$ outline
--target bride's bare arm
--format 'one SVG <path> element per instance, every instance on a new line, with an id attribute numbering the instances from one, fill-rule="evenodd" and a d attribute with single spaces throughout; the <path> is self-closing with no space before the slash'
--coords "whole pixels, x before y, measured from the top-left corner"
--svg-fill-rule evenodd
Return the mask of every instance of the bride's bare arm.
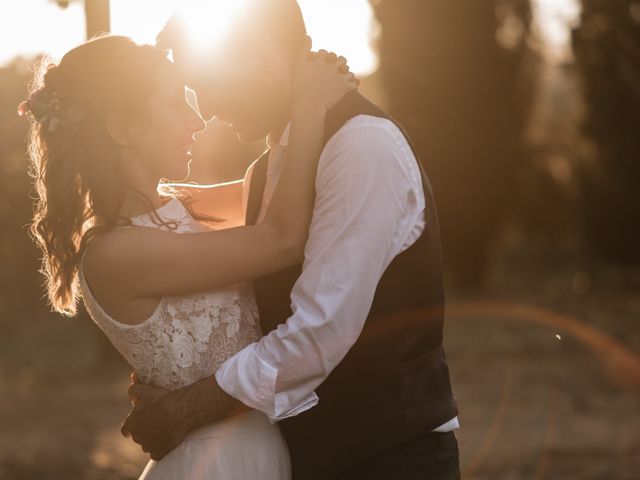
<path id="1" fill-rule="evenodd" d="M 288 150 L 288 161 L 275 192 L 264 222 L 258 225 L 197 234 L 179 234 L 147 228 L 134 227 L 115 230 L 95 239 L 88 248 L 84 266 L 85 274 L 94 288 L 131 299 L 148 296 L 183 294 L 267 275 L 301 261 L 312 211 L 314 194 L 315 162 L 321 153 L 326 111 L 356 86 L 352 76 L 338 73 L 339 63 L 330 64 L 320 59 L 304 59 L 299 62 L 295 78 L 295 99 L 292 110 L 291 141 Z"/>

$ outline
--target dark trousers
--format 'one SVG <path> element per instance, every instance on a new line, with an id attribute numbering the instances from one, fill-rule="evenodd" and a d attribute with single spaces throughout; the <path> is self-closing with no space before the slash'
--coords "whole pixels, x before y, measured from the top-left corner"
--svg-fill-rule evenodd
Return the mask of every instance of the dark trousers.
<path id="1" fill-rule="evenodd" d="M 337 477 L 336 480 L 460 480 L 458 444 L 454 432 L 443 433 L 431 432 L 424 436 L 410 441 L 351 468 Z"/>

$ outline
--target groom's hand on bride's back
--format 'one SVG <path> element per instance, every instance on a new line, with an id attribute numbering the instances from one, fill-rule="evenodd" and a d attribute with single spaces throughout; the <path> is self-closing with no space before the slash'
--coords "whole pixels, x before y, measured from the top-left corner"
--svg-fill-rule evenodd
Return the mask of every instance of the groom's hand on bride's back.
<path id="1" fill-rule="evenodd" d="M 143 383 L 138 379 L 136 372 L 132 372 L 131 377 L 131 382 L 128 388 L 128 393 L 129 399 L 134 407 L 139 406 L 141 408 L 157 400 L 167 394 L 169 390 Z"/>
<path id="2" fill-rule="evenodd" d="M 123 436 L 130 437 L 137 443 L 155 460 L 159 460 L 182 442 L 190 430 L 214 421 L 241 413 L 246 412 L 248 408 L 225 393 L 218 385 L 213 375 L 188 386 L 169 392 L 163 389 L 142 383 L 132 373 L 132 383 L 129 387 L 129 396 L 134 406 L 121 427 Z"/>
<path id="3" fill-rule="evenodd" d="M 182 442 L 188 430 L 185 428 L 181 428 L 171 404 L 172 399 L 167 390 L 147 384 L 141 383 L 134 372 L 132 376 L 132 382 L 129 386 L 128 396 L 134 406 L 126 418 L 121 428 L 121 433 L 126 437 L 130 437 L 137 443 L 155 460 L 159 460 Z"/>

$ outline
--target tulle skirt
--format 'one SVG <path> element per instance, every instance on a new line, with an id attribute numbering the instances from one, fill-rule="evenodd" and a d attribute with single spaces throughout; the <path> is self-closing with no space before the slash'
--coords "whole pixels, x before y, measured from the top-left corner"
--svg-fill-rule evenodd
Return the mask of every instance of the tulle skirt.
<path id="1" fill-rule="evenodd" d="M 289 456 L 285 441 L 277 424 L 272 424 L 262 412 L 252 411 L 201 427 L 191 432 L 181 444 L 159 461 L 150 460 L 138 480 L 174 480 L 178 479 L 191 480 L 291 480 L 291 470 Z"/>

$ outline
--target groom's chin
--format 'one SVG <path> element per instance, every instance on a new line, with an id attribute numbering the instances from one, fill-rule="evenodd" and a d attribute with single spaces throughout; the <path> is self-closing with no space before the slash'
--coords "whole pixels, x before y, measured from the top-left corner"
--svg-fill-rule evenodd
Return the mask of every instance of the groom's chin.
<path id="1" fill-rule="evenodd" d="M 266 137 L 269 132 L 264 132 L 260 129 L 236 129 L 235 132 L 240 142 L 245 143 L 249 143 L 260 140 Z"/>
<path id="2" fill-rule="evenodd" d="M 258 140 L 258 138 L 254 138 L 254 136 L 246 134 L 247 133 L 241 132 L 236 132 L 236 135 L 239 141 L 243 143 L 250 143 L 254 141 Z"/>

